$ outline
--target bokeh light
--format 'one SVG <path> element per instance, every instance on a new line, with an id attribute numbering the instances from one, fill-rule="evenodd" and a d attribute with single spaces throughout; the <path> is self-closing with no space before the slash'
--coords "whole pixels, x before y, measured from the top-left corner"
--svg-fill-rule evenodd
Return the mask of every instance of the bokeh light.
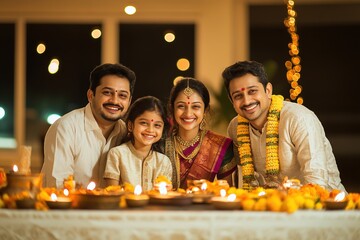
<path id="1" fill-rule="evenodd" d="M 184 78 L 182 77 L 184 76 L 180 76 L 176 77 L 173 81 L 173 85 L 176 85 L 178 81 L 179 81 Z"/>
<path id="2" fill-rule="evenodd" d="M 190 65 L 190 64 L 189 60 L 185 58 L 182 58 L 178 60 L 177 63 L 177 68 L 181 71 L 185 71 L 189 69 Z"/>
<path id="3" fill-rule="evenodd" d="M 125 7 L 124 10 L 126 14 L 131 15 L 135 14 L 136 12 L 136 8 L 133 6 L 129 5 Z"/>
<path id="4" fill-rule="evenodd" d="M 172 32 L 166 32 L 164 36 L 165 41 L 171 43 L 169 42 L 173 42 L 175 39 L 175 34 Z"/>
<path id="5" fill-rule="evenodd" d="M 36 50 L 38 54 L 42 54 L 46 51 L 46 47 L 45 44 L 41 43 L 37 45 L 37 49 Z"/>
<path id="6" fill-rule="evenodd" d="M 50 125 L 54 123 L 55 121 L 61 117 L 59 114 L 50 114 L 47 118 L 47 123 L 51 124 Z"/>
<path id="7" fill-rule="evenodd" d="M 2 107 L 0 107 L 0 120 L 5 117 L 5 109 Z"/>
<path id="8" fill-rule="evenodd" d="M 48 70 L 50 74 L 56 74 L 54 73 L 58 72 L 59 68 L 59 60 L 55 58 L 53 59 L 52 59 L 48 67 Z"/>
<path id="9" fill-rule="evenodd" d="M 101 37 L 102 33 L 100 29 L 95 29 L 91 32 L 91 36 L 95 39 L 97 39 Z"/>

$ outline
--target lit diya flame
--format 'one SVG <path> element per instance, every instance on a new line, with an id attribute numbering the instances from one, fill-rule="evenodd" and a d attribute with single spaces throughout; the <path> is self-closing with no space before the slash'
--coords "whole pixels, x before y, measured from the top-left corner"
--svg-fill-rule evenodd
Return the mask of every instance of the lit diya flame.
<path id="1" fill-rule="evenodd" d="M 344 200 L 345 198 L 345 192 L 341 192 L 339 193 L 335 196 L 334 201 L 339 202 Z"/>
<path id="2" fill-rule="evenodd" d="M 206 191 L 207 189 L 207 184 L 205 181 L 203 184 L 202 182 L 201 189 L 202 191 Z"/>
<path id="3" fill-rule="evenodd" d="M 197 187 L 193 187 L 191 191 L 189 192 L 199 192 L 201 190 Z"/>
<path id="4" fill-rule="evenodd" d="M 221 189 L 220 191 L 220 195 L 221 197 L 225 197 L 226 195 L 226 190 L 225 189 Z"/>
<path id="5" fill-rule="evenodd" d="M 235 201 L 236 197 L 236 194 L 230 194 L 227 198 L 227 200 L 232 202 Z"/>
<path id="6" fill-rule="evenodd" d="M 57 199 L 58 199 L 56 194 L 54 193 L 52 193 L 51 196 L 50 196 L 52 201 L 57 201 Z"/>
<path id="7" fill-rule="evenodd" d="M 260 191 L 258 194 L 259 197 L 267 195 L 266 194 L 266 192 L 264 191 Z"/>
<path id="8" fill-rule="evenodd" d="M 13 167 L 13 172 L 18 172 L 18 170 L 19 170 L 17 165 L 15 164 Z"/>
<path id="9" fill-rule="evenodd" d="M 87 187 L 87 190 L 94 190 L 96 186 L 95 181 L 94 183 L 93 181 L 89 183 Z"/>
<path id="10" fill-rule="evenodd" d="M 160 182 L 159 185 L 159 191 L 161 195 L 166 195 L 167 193 L 167 191 L 166 184 L 167 186 L 166 182 Z"/>
<path id="11" fill-rule="evenodd" d="M 292 182 L 288 180 L 283 183 L 283 187 L 287 189 L 291 187 L 292 186 Z"/>
<path id="12" fill-rule="evenodd" d="M 142 191 L 142 187 L 140 185 L 136 185 L 135 189 L 134 190 L 134 195 L 141 195 Z"/>
<path id="13" fill-rule="evenodd" d="M 301 185 L 300 180 L 296 179 L 289 179 L 286 177 L 285 177 L 283 182 L 282 184 L 283 188 L 287 189 L 292 188 L 297 188 L 297 189 L 301 187 Z"/>
<path id="14" fill-rule="evenodd" d="M 64 189 L 63 192 L 64 196 L 69 196 L 69 190 L 68 189 Z"/>

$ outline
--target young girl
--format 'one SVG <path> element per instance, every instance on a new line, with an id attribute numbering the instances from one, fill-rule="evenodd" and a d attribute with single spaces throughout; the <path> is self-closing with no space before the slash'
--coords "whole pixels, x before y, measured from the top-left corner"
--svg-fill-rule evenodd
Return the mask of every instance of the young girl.
<path id="1" fill-rule="evenodd" d="M 113 148 L 108 152 L 107 161 L 105 169 L 104 176 L 107 185 L 118 185 L 126 182 L 134 185 L 141 185 L 144 191 L 153 189 L 153 184 L 156 178 L 162 175 L 166 177 L 170 180 L 172 177 L 172 168 L 170 160 L 167 156 L 163 154 L 162 148 L 169 126 L 166 116 L 165 110 L 160 100 L 151 96 L 147 96 L 138 99 L 131 105 L 126 118 L 126 122 L 128 131 L 128 135 L 121 145 Z"/>

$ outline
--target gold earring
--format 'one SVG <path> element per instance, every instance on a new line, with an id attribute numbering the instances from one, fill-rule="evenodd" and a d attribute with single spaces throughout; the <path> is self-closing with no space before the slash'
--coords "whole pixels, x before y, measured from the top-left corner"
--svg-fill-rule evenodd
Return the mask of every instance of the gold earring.
<path id="1" fill-rule="evenodd" d="M 200 130 L 205 130 L 206 126 L 206 122 L 205 118 L 203 118 L 200 124 Z"/>

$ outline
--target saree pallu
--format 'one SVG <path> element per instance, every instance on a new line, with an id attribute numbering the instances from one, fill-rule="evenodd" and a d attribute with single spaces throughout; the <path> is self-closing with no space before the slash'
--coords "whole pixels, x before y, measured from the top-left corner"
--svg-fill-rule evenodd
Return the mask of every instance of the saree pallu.
<path id="1" fill-rule="evenodd" d="M 207 131 L 205 134 L 201 143 L 200 149 L 197 155 L 192 159 L 188 160 L 183 158 L 175 152 L 173 138 L 166 140 L 166 154 L 170 159 L 173 165 L 173 177 L 172 181 L 175 188 L 180 187 L 186 189 L 187 187 L 187 180 L 205 179 L 210 181 L 214 181 L 216 175 L 218 179 L 220 179 L 230 175 L 236 170 L 236 164 L 233 153 L 232 139 L 222 136 L 211 131 Z M 183 150 L 183 154 L 186 156 L 190 155 L 193 150 L 198 146 L 196 144 Z"/>

